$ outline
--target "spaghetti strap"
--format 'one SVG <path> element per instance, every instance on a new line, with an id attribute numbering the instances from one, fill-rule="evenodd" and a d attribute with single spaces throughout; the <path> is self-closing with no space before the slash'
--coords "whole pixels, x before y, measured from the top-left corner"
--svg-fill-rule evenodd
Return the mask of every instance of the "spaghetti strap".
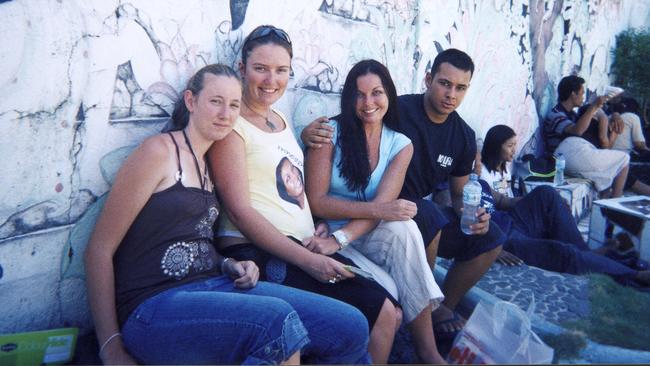
<path id="1" fill-rule="evenodd" d="M 183 177 L 183 173 L 181 165 L 180 158 L 179 148 L 177 143 L 172 133 L 171 132 L 167 132 L 167 134 L 171 137 L 173 144 L 174 142 L 177 158 L 178 166 L 178 170 L 175 177 L 177 181 L 181 181 Z"/>

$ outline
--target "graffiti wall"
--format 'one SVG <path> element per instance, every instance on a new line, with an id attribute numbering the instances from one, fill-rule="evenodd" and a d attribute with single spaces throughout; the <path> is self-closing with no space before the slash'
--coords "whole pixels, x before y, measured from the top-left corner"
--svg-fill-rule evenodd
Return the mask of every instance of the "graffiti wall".
<path id="1" fill-rule="evenodd" d="M 198 68 L 214 61 L 236 66 L 242 39 L 258 24 L 275 24 L 290 33 L 294 44 L 293 73 L 288 91 L 277 107 L 291 117 L 297 130 L 318 116 L 335 114 L 340 91 L 349 67 L 363 58 L 375 58 L 388 65 L 400 93 L 422 92 L 424 75 L 438 51 L 451 47 L 463 49 L 474 58 L 477 69 L 460 112 L 481 137 L 494 124 L 508 124 L 516 130 L 521 144 L 532 140 L 539 118 L 555 101 L 554 86 L 562 76 L 575 71 L 585 78 L 589 89 L 598 92 L 609 83 L 610 52 L 617 32 L 650 23 L 650 3 L 630 0 L 530 0 L 456 0 L 232 0 L 228 1 L 116 0 L 7 0 L 0 2 L 0 152 L 1 159 L 0 232 L 0 334 L 65 326 L 80 326 L 85 332 L 92 326 L 85 295 L 83 256 L 84 248 L 113 177 L 132 147 L 162 128 L 188 77 Z"/>

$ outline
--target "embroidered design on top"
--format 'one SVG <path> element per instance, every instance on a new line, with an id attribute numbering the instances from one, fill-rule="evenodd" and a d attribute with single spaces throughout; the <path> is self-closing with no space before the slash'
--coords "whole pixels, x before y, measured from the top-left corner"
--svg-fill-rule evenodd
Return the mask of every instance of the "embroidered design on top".
<path id="1" fill-rule="evenodd" d="M 193 264 L 193 268 L 198 272 L 210 270 L 214 267 L 214 261 L 213 259 L 214 255 L 210 253 L 211 244 L 205 241 L 202 241 L 198 243 L 193 243 L 197 245 L 196 251 L 197 253 L 195 260 Z"/>
<path id="2" fill-rule="evenodd" d="M 202 236 L 207 238 L 211 238 L 214 236 L 213 231 L 213 226 L 218 216 L 219 210 L 213 205 L 209 207 L 207 216 L 200 220 L 198 224 L 195 226 L 195 230 Z"/>
<path id="3" fill-rule="evenodd" d="M 179 280 L 186 277 L 192 267 L 197 272 L 206 271 L 212 269 L 214 265 L 210 249 L 210 244 L 206 241 L 195 242 L 197 241 L 183 242 L 177 242 L 169 246 L 165 252 L 161 261 L 161 268 L 164 274 Z"/>

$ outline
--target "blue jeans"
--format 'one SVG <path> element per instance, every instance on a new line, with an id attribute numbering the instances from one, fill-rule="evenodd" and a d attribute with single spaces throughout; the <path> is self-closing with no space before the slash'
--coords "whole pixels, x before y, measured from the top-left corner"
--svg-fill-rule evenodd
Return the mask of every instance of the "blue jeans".
<path id="1" fill-rule="evenodd" d="M 202 280 L 165 291 L 150 298 L 136 308 L 122 327 L 124 341 L 129 352 L 141 362 L 156 364 L 278 364 L 300 349 L 303 361 L 311 363 L 369 363 L 367 322 L 362 314 L 353 307 L 333 299 L 271 283 L 260 282 L 253 289 L 245 290 L 234 288 L 233 282 L 224 275 L 213 279 Z"/>
<path id="2" fill-rule="evenodd" d="M 584 241 L 566 204 L 559 194 L 551 186 L 543 185 L 536 188 L 521 199 L 509 212 L 512 219 L 512 227 L 503 248 L 512 253 L 523 260 L 526 264 L 557 272 L 576 274 L 582 274 L 591 272 L 607 274 L 619 278 L 633 278 L 637 272 L 628 267 L 609 258 L 592 252 Z"/>

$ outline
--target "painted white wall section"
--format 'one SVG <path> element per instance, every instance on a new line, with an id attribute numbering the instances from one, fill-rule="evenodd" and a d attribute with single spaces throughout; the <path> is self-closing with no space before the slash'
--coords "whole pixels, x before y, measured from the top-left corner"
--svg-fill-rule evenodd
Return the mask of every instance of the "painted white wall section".
<path id="1" fill-rule="evenodd" d="M 337 114 L 338 97 L 349 68 L 360 59 L 375 58 L 389 66 L 399 93 L 422 92 L 424 74 L 440 50 L 456 46 L 472 55 L 477 68 L 460 112 L 481 138 L 495 123 L 513 126 L 522 144 L 534 149 L 538 117 L 555 103 L 555 85 L 566 73 L 577 72 L 587 80 L 588 90 L 599 91 L 608 84 L 612 48 L 617 32 L 650 24 L 650 1 L 620 0 L 530 0 L 459 0 L 277 0 L 183 1 L 161 0 L 0 0 L 0 167 L 2 187 L 0 195 L 0 334 L 65 326 L 81 326 L 85 332 L 92 326 L 85 294 L 82 253 L 113 176 L 130 147 L 160 130 L 171 112 L 172 105 L 190 75 L 205 64 L 219 62 L 236 67 L 243 37 L 258 24 L 272 24 L 287 30 L 294 42 L 293 75 L 287 93 L 276 106 L 292 118 L 298 130 L 318 116 Z"/>

